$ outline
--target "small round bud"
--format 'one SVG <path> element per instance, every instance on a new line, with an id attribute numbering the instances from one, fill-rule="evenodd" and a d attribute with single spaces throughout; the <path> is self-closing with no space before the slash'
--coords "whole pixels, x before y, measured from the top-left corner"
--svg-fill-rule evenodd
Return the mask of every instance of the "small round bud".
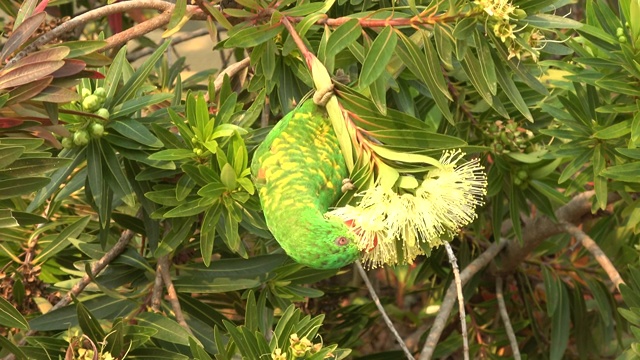
<path id="1" fill-rule="evenodd" d="M 513 14 L 513 17 L 517 19 L 523 19 L 527 17 L 527 12 L 521 9 L 515 9 L 512 14 Z"/>
<path id="2" fill-rule="evenodd" d="M 99 137 L 103 136 L 104 132 L 104 127 L 102 124 L 96 123 L 92 123 L 89 128 L 89 129 L 91 133 L 94 137 Z"/>
<path id="3" fill-rule="evenodd" d="M 82 88 L 81 91 L 81 95 L 83 99 L 90 95 L 91 95 L 91 90 L 88 88 Z"/>
<path id="4" fill-rule="evenodd" d="M 195 136 L 191 138 L 191 142 L 195 144 L 196 143 L 198 143 L 198 139 L 197 136 Z"/>
<path id="5" fill-rule="evenodd" d="M 105 88 L 103 87 L 100 87 L 96 88 L 93 94 L 103 99 L 106 98 L 107 93 Z"/>
<path id="6" fill-rule="evenodd" d="M 105 108 L 100 108 L 94 113 L 97 115 L 103 118 L 108 120 L 110 116 L 110 115 L 109 111 Z"/>
<path id="7" fill-rule="evenodd" d="M 82 102 L 83 109 L 91 112 L 95 111 L 100 108 L 101 102 L 98 96 L 94 95 L 90 95 L 85 98 Z"/>
<path id="8" fill-rule="evenodd" d="M 526 180 L 528 178 L 528 174 L 527 171 L 523 170 L 519 170 L 516 175 L 520 180 Z"/>
<path id="9" fill-rule="evenodd" d="M 622 35 L 624 36 L 619 36 L 618 39 L 619 42 L 622 43 L 626 43 L 627 41 L 627 40 L 626 36 Z"/>
<path id="10" fill-rule="evenodd" d="M 523 185 L 521 184 L 523 183 L 522 180 L 516 177 L 516 178 L 513 179 L 514 184 L 517 186 Z"/>
<path id="11" fill-rule="evenodd" d="M 63 147 L 64 148 L 68 149 L 72 148 L 74 144 L 72 138 L 70 137 L 66 137 L 62 139 L 61 143 Z"/>
<path id="12" fill-rule="evenodd" d="M 618 27 L 616 30 L 616 36 L 618 36 L 619 37 L 624 35 L 624 29 L 622 27 Z"/>
<path id="13" fill-rule="evenodd" d="M 82 146 L 88 144 L 89 140 L 89 135 L 86 130 L 79 130 L 73 134 L 73 141 L 75 145 Z"/>

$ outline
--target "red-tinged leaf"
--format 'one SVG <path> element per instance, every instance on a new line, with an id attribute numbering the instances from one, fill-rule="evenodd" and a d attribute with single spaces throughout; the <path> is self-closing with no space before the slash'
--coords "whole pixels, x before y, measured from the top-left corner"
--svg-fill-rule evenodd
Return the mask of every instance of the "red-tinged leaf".
<path id="1" fill-rule="evenodd" d="M 56 82 L 60 80 L 77 79 L 87 78 L 92 79 L 100 80 L 105 78 L 105 76 L 101 73 L 97 71 L 93 70 L 86 70 L 86 69 L 67 77 L 55 79 Z M 62 87 L 68 87 L 61 84 L 56 83 L 56 85 L 60 85 Z M 75 86 L 75 84 L 73 85 L 67 86 L 70 87 Z"/>
<path id="2" fill-rule="evenodd" d="M 45 88 L 51 84 L 53 78 L 51 75 L 36 81 L 18 87 L 10 92 L 10 97 L 6 104 L 6 105 L 10 105 L 24 101 L 25 101 L 35 96 L 45 89 Z"/>
<path id="3" fill-rule="evenodd" d="M 0 76 L 0 89 L 6 89 L 12 87 L 19 86 L 42 78 L 54 72 L 64 66 L 64 61 L 44 61 L 44 62 L 29 64 L 15 68 L 13 68 Z"/>
<path id="4" fill-rule="evenodd" d="M 107 16 L 108 23 L 111 29 L 114 34 L 120 33 L 123 29 L 123 21 L 122 14 L 111 14 Z"/>
<path id="5" fill-rule="evenodd" d="M 21 119 L 7 118 L 0 118 L 0 129 L 7 129 L 15 127 L 20 125 L 26 120 Z"/>
<path id="6" fill-rule="evenodd" d="M 39 13 L 44 11 L 48 5 L 49 1 L 50 0 L 43 0 L 34 10 L 34 14 Z"/>
<path id="7" fill-rule="evenodd" d="M 73 101 L 81 101 L 81 96 L 74 91 L 68 89 L 55 86 L 50 86 L 44 90 L 37 96 L 32 99 L 39 101 L 45 101 L 53 103 L 65 103 Z"/>
<path id="8" fill-rule="evenodd" d="M 0 62 L 3 62 L 7 57 L 24 44 L 25 44 L 30 37 L 40 26 L 46 17 L 46 13 L 42 12 L 25 19 L 14 31 L 5 44 L 1 53 L 0 54 Z"/>
<path id="9" fill-rule="evenodd" d="M 56 78 L 72 76 L 77 74 L 81 72 L 86 68 L 86 64 L 83 61 L 75 59 L 65 59 L 63 67 L 55 71 L 52 76 Z"/>
<path id="10" fill-rule="evenodd" d="M 108 57 L 104 55 L 96 53 L 91 53 L 89 54 L 76 57 L 75 56 L 76 59 L 84 61 L 89 67 L 99 67 L 106 66 L 111 64 L 111 59 Z"/>
<path id="11" fill-rule="evenodd" d="M 49 48 L 32 53 L 17 62 L 13 67 L 19 67 L 24 65 L 46 61 L 63 60 L 70 52 L 70 48 L 63 46 L 58 46 L 60 47 Z"/>

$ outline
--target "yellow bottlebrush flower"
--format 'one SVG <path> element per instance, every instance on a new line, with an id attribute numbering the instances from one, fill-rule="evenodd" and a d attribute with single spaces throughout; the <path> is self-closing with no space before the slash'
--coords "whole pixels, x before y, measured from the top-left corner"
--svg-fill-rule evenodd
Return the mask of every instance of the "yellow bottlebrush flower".
<path id="1" fill-rule="evenodd" d="M 393 265 L 398 263 L 399 250 L 405 262 L 410 263 L 419 255 L 424 253 L 421 246 L 423 243 L 431 247 L 436 247 L 444 243 L 443 236 L 447 237 L 476 218 L 475 207 L 482 204 L 487 183 L 482 167 L 477 159 L 458 165 L 464 154 L 459 150 L 445 152 L 439 161 L 440 166 L 430 171 L 425 177 L 421 185 L 415 190 L 415 194 L 409 193 L 399 194 L 391 189 L 378 184 L 358 195 L 362 198 L 357 206 L 348 206 L 332 210 L 327 216 L 337 216 L 349 226 L 358 239 L 358 246 L 364 253 L 362 260 L 367 266 L 375 267 L 387 264 Z"/>
<path id="2" fill-rule="evenodd" d="M 499 19 L 508 20 L 509 18 L 514 12 L 517 8 L 508 0 L 477 0 L 473 2 L 481 7 L 488 15 Z"/>
<path id="3" fill-rule="evenodd" d="M 280 348 L 276 348 L 271 354 L 272 360 L 287 360 L 287 353 L 282 353 L 282 351 Z"/>

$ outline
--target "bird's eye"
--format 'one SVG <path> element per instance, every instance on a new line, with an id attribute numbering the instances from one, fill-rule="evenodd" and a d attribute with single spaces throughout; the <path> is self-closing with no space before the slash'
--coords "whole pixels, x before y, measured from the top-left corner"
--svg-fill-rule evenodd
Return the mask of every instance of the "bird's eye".
<path id="1" fill-rule="evenodd" d="M 349 243 L 349 239 L 345 237 L 340 237 L 335 240 L 336 245 L 343 246 L 348 244 Z"/>

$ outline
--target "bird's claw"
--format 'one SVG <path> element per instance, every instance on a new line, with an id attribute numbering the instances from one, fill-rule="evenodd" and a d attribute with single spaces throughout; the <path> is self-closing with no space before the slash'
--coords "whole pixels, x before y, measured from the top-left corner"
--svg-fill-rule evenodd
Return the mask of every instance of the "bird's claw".
<path id="1" fill-rule="evenodd" d="M 347 191 L 354 190 L 355 188 L 354 184 L 353 184 L 351 179 L 347 178 L 346 178 L 342 180 L 342 185 L 341 189 L 343 193 L 346 193 Z"/>
<path id="2" fill-rule="evenodd" d="M 313 96 L 313 100 L 316 105 L 324 107 L 326 105 L 333 95 L 334 86 L 332 83 L 329 87 L 317 90 L 314 94 Z"/>

